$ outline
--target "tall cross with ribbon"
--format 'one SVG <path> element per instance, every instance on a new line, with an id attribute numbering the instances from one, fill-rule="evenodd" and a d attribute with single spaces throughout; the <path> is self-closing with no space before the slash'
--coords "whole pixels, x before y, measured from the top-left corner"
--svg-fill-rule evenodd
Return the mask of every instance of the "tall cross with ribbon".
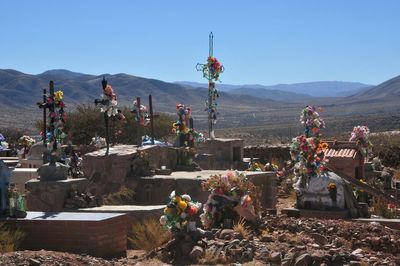
<path id="1" fill-rule="evenodd" d="M 213 127 L 216 123 L 217 119 L 217 105 L 216 100 L 219 96 L 218 92 L 215 85 L 215 81 L 219 81 L 219 75 L 224 71 L 224 67 L 222 65 L 213 55 L 213 34 L 214 33 L 210 32 L 209 37 L 209 55 L 207 59 L 207 64 L 202 64 L 198 63 L 196 66 L 196 69 L 203 72 L 203 77 L 208 80 L 208 97 L 205 104 L 205 109 L 208 113 L 209 136 L 210 140 L 215 138 Z"/>
<path id="2" fill-rule="evenodd" d="M 54 82 L 50 80 L 49 85 L 49 95 L 46 94 L 46 89 L 43 90 L 43 102 L 38 104 L 39 108 L 43 109 L 43 128 L 42 137 L 44 146 L 47 147 L 47 144 L 53 145 L 50 148 L 51 152 L 50 157 L 50 164 L 54 165 L 56 160 L 56 156 L 54 155 L 58 148 L 58 144 L 60 144 L 65 137 L 65 133 L 63 133 L 63 127 L 65 123 L 66 115 L 64 111 L 65 105 L 63 101 L 63 92 L 59 90 L 55 92 L 54 89 Z M 46 114 L 46 109 L 50 110 L 49 111 L 49 125 L 47 125 Z M 46 162 L 45 154 L 43 157 L 44 162 Z"/>

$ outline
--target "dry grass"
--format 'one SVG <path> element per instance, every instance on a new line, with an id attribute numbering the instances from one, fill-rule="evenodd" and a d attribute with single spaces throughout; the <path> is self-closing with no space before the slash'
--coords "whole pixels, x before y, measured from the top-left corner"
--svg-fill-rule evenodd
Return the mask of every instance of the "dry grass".
<path id="1" fill-rule="evenodd" d="M 214 255 L 212 251 L 206 249 L 204 257 L 200 260 L 200 263 L 206 265 L 215 265 L 219 264 L 224 263 L 227 261 L 219 257 Z"/>
<path id="2" fill-rule="evenodd" d="M 159 222 L 154 219 L 148 219 L 140 223 L 133 224 L 130 237 L 128 238 L 133 248 L 145 250 L 150 251 L 160 246 L 165 243 L 171 239 L 171 235 L 169 231 L 164 228 Z"/>
<path id="3" fill-rule="evenodd" d="M 103 200 L 103 204 L 108 205 L 121 205 L 134 204 L 134 199 L 135 193 L 133 190 L 128 188 L 124 186 L 122 186 L 119 191 L 106 195 Z"/>
<path id="4" fill-rule="evenodd" d="M 9 229 L 5 224 L 0 223 L 0 253 L 11 252 L 16 250 L 19 246 L 24 237 L 24 233 L 18 230 L 13 230 Z"/>
<path id="5" fill-rule="evenodd" d="M 245 239 L 247 239 L 249 237 L 250 233 L 249 229 L 246 227 L 245 220 L 243 217 L 241 217 L 238 222 L 234 224 L 233 228 L 234 232 L 238 233 L 240 235 Z"/>
<path id="6" fill-rule="evenodd" d="M 381 160 L 383 165 L 395 168 L 400 168 L 400 134 L 396 134 L 383 133 L 379 134 L 372 135 L 370 139 L 373 145 L 372 150 L 374 156 L 378 156 Z"/>
<path id="7" fill-rule="evenodd" d="M 378 198 L 374 200 L 373 207 L 373 214 L 376 215 L 380 216 L 384 218 L 395 218 L 395 213 L 388 209 L 388 201 L 382 198 Z"/>

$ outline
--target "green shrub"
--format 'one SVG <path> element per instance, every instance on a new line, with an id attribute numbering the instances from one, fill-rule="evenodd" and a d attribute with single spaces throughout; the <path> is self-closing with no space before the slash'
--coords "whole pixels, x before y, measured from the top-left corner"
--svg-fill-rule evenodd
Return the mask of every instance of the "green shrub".
<path id="1" fill-rule="evenodd" d="M 19 246 L 24 237 L 24 233 L 18 230 L 12 230 L 2 223 L 0 223 L 0 253 L 9 252 L 15 251 Z"/>
<path id="2" fill-rule="evenodd" d="M 92 137 L 97 136 L 105 137 L 105 127 L 104 114 L 100 112 L 99 108 L 91 105 L 78 105 L 74 111 L 68 113 L 68 116 L 66 121 L 64 130 L 67 134 L 69 139 L 76 145 L 86 145 L 90 144 Z M 110 143 L 131 144 L 137 144 L 138 140 L 138 136 L 142 136 L 145 134 L 150 134 L 150 125 L 144 128 L 138 125 L 134 119 L 134 116 L 126 106 L 122 111 L 126 119 L 124 120 L 119 120 L 115 117 L 110 117 L 109 121 Z M 171 128 L 174 121 L 171 117 L 165 114 L 159 114 L 154 120 L 154 137 L 157 139 L 167 138 L 171 136 Z M 42 132 L 42 121 L 38 120 L 36 123 L 36 128 Z"/>
<path id="3" fill-rule="evenodd" d="M 138 249 L 147 250 L 145 251 L 150 251 L 158 247 L 167 242 L 171 239 L 171 235 L 169 231 L 162 226 L 157 220 L 153 219 L 148 219 L 142 222 L 137 223 L 132 226 L 132 230 L 129 238 L 128 238 L 133 248 Z"/>

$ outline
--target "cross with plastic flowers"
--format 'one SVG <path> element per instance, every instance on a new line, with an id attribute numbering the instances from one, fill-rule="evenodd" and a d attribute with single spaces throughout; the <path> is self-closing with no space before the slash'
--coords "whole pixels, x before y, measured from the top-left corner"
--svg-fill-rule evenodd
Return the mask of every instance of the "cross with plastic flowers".
<path id="1" fill-rule="evenodd" d="M 198 63 L 195 68 L 199 71 L 202 71 L 203 75 L 208 81 L 208 97 L 205 103 L 205 109 L 208 113 L 209 135 L 210 140 L 215 138 L 213 129 L 213 125 L 215 125 L 217 120 L 217 105 L 216 101 L 219 96 L 218 92 L 215 85 L 215 81 L 218 81 L 221 73 L 223 73 L 224 69 L 223 65 L 213 56 L 213 34 L 214 33 L 210 32 L 209 37 L 209 55 L 205 64 Z"/>

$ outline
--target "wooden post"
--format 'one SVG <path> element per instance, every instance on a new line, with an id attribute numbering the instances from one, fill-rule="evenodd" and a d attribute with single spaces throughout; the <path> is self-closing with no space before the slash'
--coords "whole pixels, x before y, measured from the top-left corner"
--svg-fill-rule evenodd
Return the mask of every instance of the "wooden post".
<path id="1" fill-rule="evenodd" d="M 109 122 L 109 118 L 107 114 L 107 112 L 104 112 L 105 129 L 106 141 L 106 151 L 105 155 L 108 156 L 109 152 Z M 103 92 L 106 89 L 107 85 L 107 79 L 106 81 L 104 75 L 103 77 L 102 84 Z"/>
<path id="2" fill-rule="evenodd" d="M 153 112 L 152 99 L 152 95 L 149 95 L 149 101 L 150 117 L 151 134 L 151 144 L 153 145 L 155 144 L 154 139 L 154 131 Z"/>
<path id="3" fill-rule="evenodd" d="M 46 139 L 47 135 L 47 126 L 46 115 L 47 94 L 47 90 L 45 89 L 43 89 L 43 145 L 46 149 L 47 147 Z"/>
<path id="4" fill-rule="evenodd" d="M 137 97 L 136 101 L 137 103 L 137 111 L 136 115 L 138 119 L 138 123 L 137 121 L 138 127 L 138 147 L 142 146 L 142 135 L 141 137 L 142 132 L 140 124 L 140 113 L 141 101 L 140 97 Z"/>

